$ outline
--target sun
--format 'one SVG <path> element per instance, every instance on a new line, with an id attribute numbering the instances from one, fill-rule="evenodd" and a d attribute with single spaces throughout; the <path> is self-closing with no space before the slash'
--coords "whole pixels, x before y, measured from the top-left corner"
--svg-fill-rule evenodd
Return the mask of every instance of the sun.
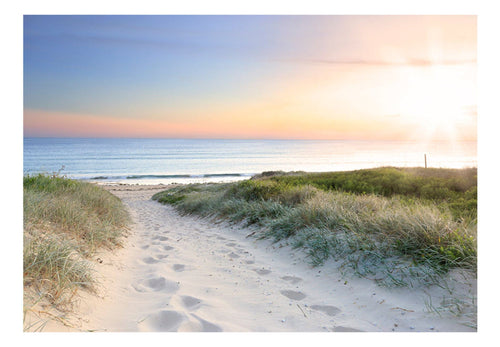
<path id="1" fill-rule="evenodd" d="M 467 106 L 476 104 L 474 87 L 475 81 L 471 81 L 464 72 L 456 67 L 436 65 L 407 71 L 408 82 L 403 97 L 399 100 L 400 114 L 410 126 L 414 126 L 422 138 L 436 137 L 442 140 L 457 139 L 456 128 L 468 120 L 466 112 Z"/>

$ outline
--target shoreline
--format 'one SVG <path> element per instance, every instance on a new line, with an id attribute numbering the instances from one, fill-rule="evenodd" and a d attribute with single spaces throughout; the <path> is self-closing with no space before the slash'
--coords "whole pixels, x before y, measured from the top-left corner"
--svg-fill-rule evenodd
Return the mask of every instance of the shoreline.
<path id="1" fill-rule="evenodd" d="M 154 179 L 150 178 L 146 179 L 121 179 L 113 181 L 109 180 L 103 180 L 81 179 L 82 181 L 91 183 L 96 184 L 100 186 L 168 186 L 172 185 L 193 184 L 218 183 L 227 183 L 240 181 L 249 179 L 253 176 L 233 176 L 222 179 L 219 177 L 215 178 L 195 177 L 187 178 L 183 178 L 182 181 L 178 179 L 160 179 L 162 178 Z"/>
<path id="2" fill-rule="evenodd" d="M 152 194 L 170 187 L 165 185 L 99 185 L 119 197 L 131 211 L 134 222 L 124 248 L 102 254 L 103 264 L 96 263 L 96 270 L 103 281 L 99 296 L 82 293 L 80 307 L 75 314 L 76 330 L 71 331 L 211 331 L 410 331 L 477 331 L 464 325 L 461 319 L 446 313 L 441 317 L 435 312 L 429 312 L 445 292 L 437 287 L 430 290 L 400 288 L 388 289 L 377 286 L 370 280 L 341 275 L 332 261 L 312 269 L 303 253 L 290 247 L 286 241 L 274 244 L 268 240 L 258 240 L 248 236 L 253 230 L 224 222 L 216 224 L 209 220 L 190 216 L 181 217 L 174 209 L 151 200 Z M 456 281 L 455 288 L 457 295 L 467 294 L 467 288 Z M 135 302 L 134 311 L 130 310 L 130 302 Z M 48 325 L 48 331 L 59 330 Z"/>

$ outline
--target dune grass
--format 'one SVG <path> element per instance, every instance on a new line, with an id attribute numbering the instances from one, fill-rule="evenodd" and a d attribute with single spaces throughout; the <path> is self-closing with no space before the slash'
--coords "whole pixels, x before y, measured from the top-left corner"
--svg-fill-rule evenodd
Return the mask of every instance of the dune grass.
<path id="1" fill-rule="evenodd" d="M 310 174 L 306 173 L 264 173 L 249 180 L 235 183 L 179 186 L 154 195 L 153 200 L 174 205 L 181 213 L 224 219 L 233 222 L 260 226 L 258 236 L 276 241 L 287 240 L 295 247 L 304 249 L 313 265 L 320 265 L 330 258 L 340 261 L 343 269 L 351 271 L 360 276 L 370 278 L 383 285 L 410 286 L 419 283 L 435 283 L 452 268 L 476 269 L 477 249 L 476 235 L 477 213 L 477 169 L 452 170 L 444 169 L 420 169 L 380 168 L 367 170 Z"/>
<path id="2" fill-rule="evenodd" d="M 23 233 L 24 244 L 23 261 L 25 297 L 24 307 L 26 312 L 35 302 L 46 301 L 60 310 L 68 308 L 77 289 L 82 288 L 92 289 L 95 283 L 92 274 L 92 267 L 89 259 L 97 249 L 119 247 L 130 217 L 119 199 L 108 192 L 92 184 L 80 182 L 55 175 L 41 175 L 25 176 L 23 180 L 24 210 L 23 220 L 24 224 Z"/>

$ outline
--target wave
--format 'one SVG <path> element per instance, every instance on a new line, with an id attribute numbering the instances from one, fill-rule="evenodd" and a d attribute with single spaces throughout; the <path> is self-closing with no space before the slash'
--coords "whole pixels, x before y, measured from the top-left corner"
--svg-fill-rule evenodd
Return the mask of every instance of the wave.
<path id="1" fill-rule="evenodd" d="M 136 175 L 126 176 L 126 179 L 145 179 L 152 178 L 150 179 L 165 178 L 189 178 L 193 176 L 187 175 L 151 175 L 145 174 L 147 175 Z"/>
<path id="2" fill-rule="evenodd" d="M 205 174 L 201 176 L 206 178 L 213 177 L 242 177 L 249 176 L 247 177 L 253 176 L 249 174 L 231 173 L 223 173 L 221 174 Z"/>
<path id="3" fill-rule="evenodd" d="M 133 175 L 121 176 L 95 176 L 88 179 L 92 180 L 102 180 L 125 179 L 178 179 L 201 178 L 207 178 L 230 177 L 250 177 L 254 174 L 238 173 L 217 173 L 215 174 L 201 174 L 197 175 L 183 174 L 173 174 L 169 175 L 155 174 Z"/>

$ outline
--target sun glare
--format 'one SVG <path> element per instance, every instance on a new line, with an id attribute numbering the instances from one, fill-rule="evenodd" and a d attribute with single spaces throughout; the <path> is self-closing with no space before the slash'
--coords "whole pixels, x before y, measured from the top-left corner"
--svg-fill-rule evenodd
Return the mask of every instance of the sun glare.
<path id="1" fill-rule="evenodd" d="M 474 92 L 471 87 L 474 83 L 466 78 L 466 74 L 456 67 L 450 67 L 437 65 L 423 68 L 412 68 L 408 73 L 408 87 L 405 94 L 400 101 L 400 115 L 409 123 L 415 125 L 417 130 L 427 139 L 437 135 L 443 140 L 455 140 L 457 126 L 467 121 L 466 107 L 476 103 Z"/>

